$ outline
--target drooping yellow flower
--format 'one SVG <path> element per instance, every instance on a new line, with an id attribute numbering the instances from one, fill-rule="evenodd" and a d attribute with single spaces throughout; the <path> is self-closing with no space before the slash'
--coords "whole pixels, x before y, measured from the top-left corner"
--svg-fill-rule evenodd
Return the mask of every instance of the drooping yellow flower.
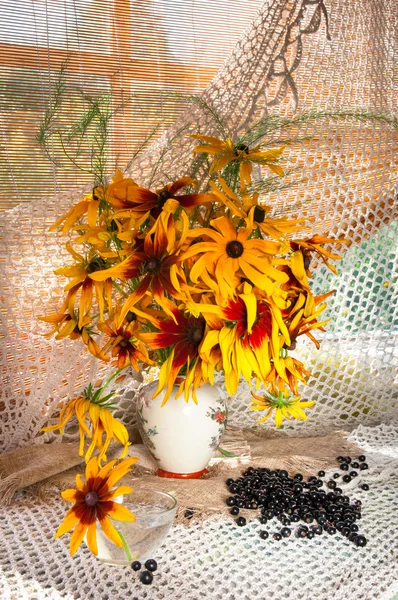
<path id="1" fill-rule="evenodd" d="M 76 489 L 68 489 L 60 493 L 63 499 L 74 504 L 68 511 L 55 535 L 56 539 L 74 529 L 70 541 L 70 554 L 74 555 L 82 542 L 86 534 L 87 545 L 94 555 L 98 555 L 98 549 L 96 535 L 97 519 L 105 534 L 116 546 L 123 547 L 122 539 L 110 519 L 128 522 L 135 522 L 135 516 L 131 511 L 121 504 L 114 501 L 116 497 L 133 492 L 130 486 L 119 486 L 114 488 L 115 484 L 130 471 L 131 466 L 139 460 L 134 457 L 125 459 L 120 462 L 113 460 L 101 468 L 97 457 L 92 457 L 86 466 L 85 475 L 86 482 L 82 481 L 81 476 L 76 474 Z"/>
<path id="2" fill-rule="evenodd" d="M 298 382 L 307 383 L 307 379 L 312 374 L 306 370 L 304 364 L 300 361 L 292 356 L 289 356 L 287 351 L 284 348 L 285 345 L 283 336 L 280 336 L 279 340 L 280 354 L 274 361 L 270 372 L 266 379 L 273 393 L 277 394 L 281 391 L 285 391 L 286 385 L 287 384 L 293 394 L 298 395 Z"/>
<path id="3" fill-rule="evenodd" d="M 284 146 L 278 148 L 262 151 L 260 145 L 250 148 L 246 143 L 242 142 L 234 143 L 231 138 L 223 140 L 211 136 L 197 135 L 189 136 L 206 144 L 198 146 L 194 149 L 194 153 L 206 153 L 215 157 L 210 167 L 209 171 L 209 175 L 222 171 L 225 167 L 231 163 L 238 163 L 239 167 L 241 188 L 243 189 L 252 182 L 252 163 L 265 165 L 273 172 L 279 176 L 284 176 L 284 169 L 278 164 L 277 164 L 284 150 Z"/>
<path id="4" fill-rule="evenodd" d="M 79 455 L 83 457 L 84 451 L 85 438 L 92 440 L 86 452 L 85 457 L 86 463 L 90 459 L 95 448 L 99 448 L 98 460 L 106 459 L 106 453 L 111 441 L 115 440 L 124 446 L 121 457 L 125 456 L 127 452 L 129 443 L 128 433 L 124 425 L 115 418 L 113 416 L 111 411 L 115 408 L 111 399 L 114 394 L 112 393 L 105 395 L 101 394 L 110 380 L 94 393 L 91 383 L 84 391 L 82 395 L 67 402 L 60 412 L 59 422 L 55 425 L 45 427 L 41 431 L 50 431 L 59 430 L 62 436 L 63 429 L 68 421 L 75 415 L 79 425 L 80 442 Z M 105 433 L 105 441 L 102 439 Z"/>
<path id="5" fill-rule="evenodd" d="M 293 240 L 290 244 L 296 255 L 301 251 L 303 257 L 302 262 L 303 267 L 296 266 L 296 270 L 302 271 L 305 265 L 305 267 L 308 272 L 311 258 L 311 254 L 313 251 L 336 276 L 338 274 L 336 268 L 327 259 L 342 260 L 342 256 L 333 253 L 323 248 L 323 244 L 344 244 L 349 241 L 346 239 L 335 239 L 326 237 L 321 235 L 316 234 L 309 238 L 302 240 Z M 295 272 L 297 278 L 298 276 Z"/>
<path id="6" fill-rule="evenodd" d="M 49 231 L 54 231 L 62 225 L 61 234 L 64 235 L 68 232 L 83 215 L 87 214 L 88 223 L 91 228 L 95 228 L 100 204 L 103 193 L 103 188 L 98 187 L 93 189 L 92 193 L 85 196 L 82 201 L 81 201 L 70 209 L 66 214 L 62 215 L 50 229 Z"/>
<path id="7" fill-rule="evenodd" d="M 327 319 L 321 322 L 317 321 L 318 316 L 324 311 L 327 305 L 326 303 L 321 304 L 323 301 L 335 292 L 335 289 L 329 292 L 315 297 L 313 297 L 314 308 L 320 304 L 319 308 L 307 316 L 305 316 L 306 296 L 303 292 L 299 292 L 289 308 L 284 311 L 285 317 L 288 323 L 289 334 L 291 341 L 290 350 L 294 350 L 296 345 L 297 338 L 302 335 L 307 335 L 319 350 L 320 345 L 317 339 L 312 335 L 311 331 L 315 329 L 325 331 L 323 326 L 331 319 Z"/>
<path id="8" fill-rule="evenodd" d="M 65 247 L 75 260 L 75 264 L 70 266 L 62 267 L 55 270 L 55 274 L 64 276 L 73 279 L 63 289 L 67 292 L 73 288 L 76 296 L 78 290 L 80 290 L 79 312 L 78 322 L 79 328 L 82 328 L 84 319 L 90 312 L 92 306 L 93 296 L 93 291 L 95 291 L 97 301 L 99 309 L 100 317 L 102 320 L 106 300 L 109 310 L 111 310 L 112 282 L 110 278 L 102 281 L 95 281 L 89 276 L 94 272 L 102 270 L 105 265 L 105 261 L 93 251 L 90 251 L 86 257 L 76 252 L 68 242 Z M 68 306 L 71 306 L 71 301 Z"/>
<path id="9" fill-rule="evenodd" d="M 43 336 L 50 339 L 54 334 L 57 341 L 67 338 L 74 340 L 81 339 L 91 354 L 97 358 L 106 362 L 110 360 L 108 356 L 101 349 L 92 336 L 94 333 L 91 326 L 91 320 L 89 316 L 84 317 L 79 327 L 79 317 L 72 310 L 39 317 L 41 321 L 53 324 L 53 329 Z"/>
<path id="10" fill-rule="evenodd" d="M 201 228 L 192 230 L 189 235 L 195 237 L 210 238 L 209 240 L 197 243 L 189 248 L 182 256 L 182 261 L 194 256 L 200 255 L 190 272 L 191 279 L 195 284 L 204 272 L 211 273 L 214 266 L 214 271 L 221 294 L 225 297 L 235 296 L 236 290 L 234 279 L 237 272 L 248 279 L 261 290 L 269 292 L 275 287 L 274 283 L 282 283 L 288 281 L 286 274 L 274 267 L 286 261 L 274 257 L 283 251 L 281 243 L 262 239 L 250 239 L 252 228 L 245 228 L 237 229 L 226 216 L 210 221 L 212 228 Z"/>
<path id="11" fill-rule="evenodd" d="M 253 404 L 249 407 L 253 410 L 261 411 L 266 410 L 266 415 L 257 422 L 260 424 L 267 420 L 275 409 L 275 423 L 277 428 L 280 428 L 284 417 L 288 419 L 306 420 L 307 417 L 303 409 L 308 408 L 314 405 L 315 401 L 307 401 L 301 402 L 299 395 L 293 398 L 287 393 L 283 393 L 282 391 L 277 394 L 266 392 L 263 396 L 259 396 L 252 392 Z"/>

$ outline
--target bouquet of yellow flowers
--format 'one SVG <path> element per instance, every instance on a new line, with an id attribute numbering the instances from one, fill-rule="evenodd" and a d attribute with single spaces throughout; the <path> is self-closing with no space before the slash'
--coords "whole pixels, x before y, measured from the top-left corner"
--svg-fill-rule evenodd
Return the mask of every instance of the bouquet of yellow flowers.
<path id="1" fill-rule="evenodd" d="M 41 317 L 54 327 L 47 335 L 59 340 L 67 337 L 81 340 L 92 354 L 103 362 L 113 360 L 118 371 L 130 366 L 137 371 L 144 365 L 158 365 L 160 369 L 157 396 L 163 389 L 166 402 L 178 377 L 181 394 L 196 401 L 195 390 L 205 382 L 214 383 L 215 372 L 223 372 L 227 393 L 234 394 L 241 378 L 266 387 L 264 394 L 252 393 L 252 409 L 266 412 L 263 421 L 275 410 L 276 425 L 281 426 L 282 417 L 306 419 L 303 409 L 314 403 L 299 401 L 298 382 L 305 383 L 310 374 L 303 363 L 292 355 L 300 336 L 306 336 L 319 348 L 314 330 L 326 331 L 321 316 L 326 307 L 325 300 L 333 291 L 314 297 L 309 284 L 315 259 L 336 272 L 330 261 L 341 257 L 324 247 L 345 242 L 320 235 L 305 236 L 305 219 L 273 218 L 253 184 L 253 165 L 271 171 L 271 180 L 284 177 L 283 158 L 284 146 L 274 148 L 246 143 L 243 137 L 236 141 L 201 135 L 192 135 L 199 143 L 193 151 L 208 164 L 202 193 L 197 191 L 198 183 L 191 177 L 184 177 L 155 189 L 144 188 L 118 170 L 110 183 L 98 185 L 51 227 L 74 237 L 65 245 L 74 263 L 56 270 L 56 274 L 69 278 L 62 307 L 57 314 Z"/>

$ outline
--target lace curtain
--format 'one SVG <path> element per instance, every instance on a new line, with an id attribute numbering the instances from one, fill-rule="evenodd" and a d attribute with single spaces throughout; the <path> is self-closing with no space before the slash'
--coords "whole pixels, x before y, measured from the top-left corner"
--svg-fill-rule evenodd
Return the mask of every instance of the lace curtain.
<path id="1" fill-rule="evenodd" d="M 353 120 L 324 119 L 292 129 L 293 138 L 311 134 L 311 142 L 292 145 L 286 152 L 288 166 L 304 175 L 295 187 L 271 194 L 266 200 L 274 215 L 304 215 L 312 219 L 313 232 L 343 235 L 351 241 L 335 279 L 319 266 L 314 281 L 315 290 L 336 289 L 327 311 L 332 319 L 318 352 L 306 344 L 297 349 L 297 356 L 306 359 L 313 374 L 309 386 L 301 390 L 304 397 L 318 401 L 306 423 L 290 424 L 283 429 L 296 435 L 320 434 L 335 428 L 353 429 L 360 424 L 367 425 L 396 420 L 398 395 L 397 376 L 398 351 L 397 250 L 398 205 L 397 200 L 397 133 L 384 123 Z M 268 0 L 201 97 L 226 120 L 234 135 L 265 114 L 293 115 L 302 111 L 350 108 L 396 114 L 398 78 L 394 74 L 398 42 L 398 4 L 396 0 L 352 2 L 344 0 Z M 0 424 L 1 449 L 45 441 L 40 430 L 51 416 L 55 416 L 60 402 L 89 380 L 94 381 L 104 369 L 76 343 L 48 341 L 41 336 L 46 329 L 36 318 L 60 305 L 62 283 L 52 273 L 65 259 L 64 241 L 47 229 L 84 192 L 74 188 L 55 197 L 22 205 L 4 214 L 1 273 L 2 330 Z M 187 174 L 191 168 L 193 142 L 186 135 L 193 131 L 211 135 L 216 133 L 213 119 L 204 105 L 195 104 L 156 142 L 131 165 L 130 174 L 143 185 L 152 180 L 152 185 Z M 248 389 L 243 384 L 231 403 L 231 423 L 254 427 L 256 415 L 248 409 Z M 125 383 L 119 415 L 129 424 L 134 418 L 130 400 L 138 383 L 132 378 Z"/>

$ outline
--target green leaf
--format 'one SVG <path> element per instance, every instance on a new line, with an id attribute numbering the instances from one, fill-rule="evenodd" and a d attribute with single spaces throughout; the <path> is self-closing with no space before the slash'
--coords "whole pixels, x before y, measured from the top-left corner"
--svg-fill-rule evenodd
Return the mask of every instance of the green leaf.
<path id="1" fill-rule="evenodd" d="M 218 446 L 218 450 L 223 456 L 228 457 L 237 457 L 240 456 L 236 454 L 228 451 L 219 447 Z"/>

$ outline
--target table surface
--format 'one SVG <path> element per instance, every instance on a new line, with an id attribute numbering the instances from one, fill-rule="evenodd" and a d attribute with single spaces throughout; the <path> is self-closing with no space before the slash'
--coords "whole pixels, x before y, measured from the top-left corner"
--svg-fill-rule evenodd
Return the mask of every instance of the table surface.
<path id="1" fill-rule="evenodd" d="M 360 480 L 369 483 L 370 490 L 365 493 L 354 479 L 346 488 L 349 496 L 362 501 L 363 511 L 359 526 L 368 539 L 366 548 L 357 548 L 340 534 L 317 536 L 311 540 L 293 537 L 278 541 L 260 539 L 258 532 L 263 527 L 255 516 L 242 528 L 238 528 L 232 518 L 214 519 L 188 527 L 175 525 L 155 555 L 159 566 L 151 586 L 141 585 L 137 574 L 129 568 L 104 565 L 93 556 L 83 544 L 74 558 L 68 555 L 69 535 L 53 541 L 54 532 L 65 514 L 65 503 L 55 498 L 45 503 L 22 492 L 17 495 L 12 505 L 1 510 L 0 595 L 2 600 L 82 599 L 97 600 L 117 599 L 180 600 L 250 600 L 254 599 L 293 600 L 398 600 L 398 426 L 382 425 L 375 428 L 359 427 L 349 438 L 365 449 L 371 469 Z M 279 523 L 275 520 L 266 526 L 271 533 L 277 530 Z"/>

